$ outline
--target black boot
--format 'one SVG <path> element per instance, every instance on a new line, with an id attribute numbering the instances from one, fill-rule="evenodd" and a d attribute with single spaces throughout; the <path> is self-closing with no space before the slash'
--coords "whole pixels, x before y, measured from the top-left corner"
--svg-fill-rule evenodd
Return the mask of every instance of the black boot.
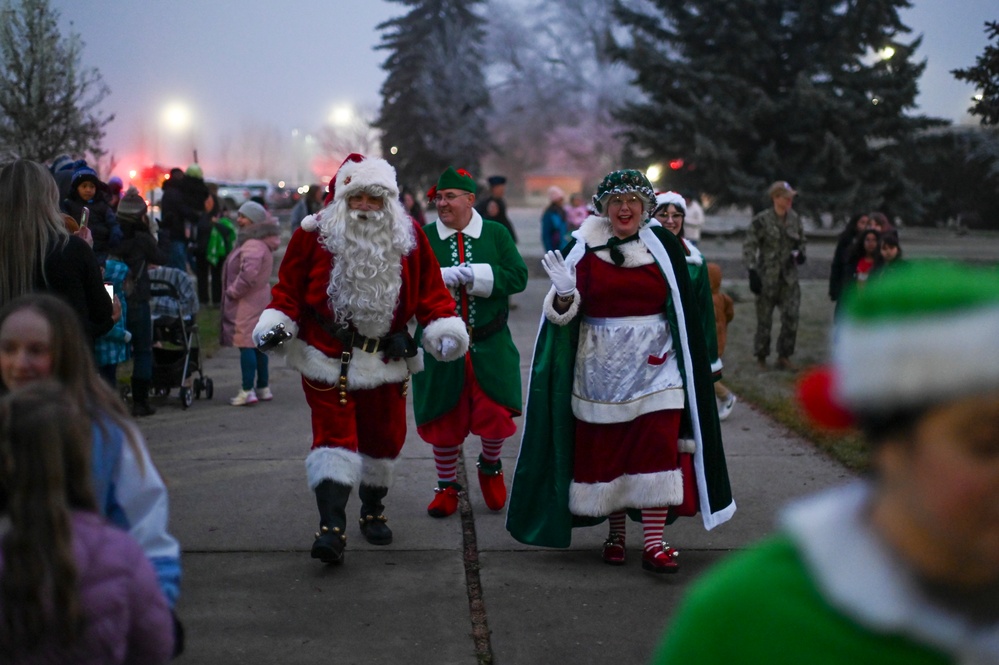
<path id="1" fill-rule="evenodd" d="M 150 383 L 149 379 L 142 379 L 133 377 L 131 381 L 132 393 L 132 410 L 131 412 L 134 417 L 139 417 L 153 415 L 157 411 L 148 402 Z"/>
<path id="2" fill-rule="evenodd" d="M 359 488 L 359 496 L 362 503 L 360 511 L 360 528 L 367 541 L 374 545 L 387 545 L 391 543 L 393 538 L 392 531 L 387 525 L 387 518 L 383 515 L 384 507 L 383 500 L 387 494 L 389 488 L 361 484 Z"/>
<path id="3" fill-rule="evenodd" d="M 320 531 L 316 533 L 316 537 L 311 550 L 311 557 L 319 559 L 325 563 L 339 564 L 343 562 L 344 552 L 346 541 L 345 529 L 346 525 L 346 514 L 345 509 L 352 489 L 349 485 L 337 483 L 332 480 L 324 480 L 314 489 L 320 516 Z"/>

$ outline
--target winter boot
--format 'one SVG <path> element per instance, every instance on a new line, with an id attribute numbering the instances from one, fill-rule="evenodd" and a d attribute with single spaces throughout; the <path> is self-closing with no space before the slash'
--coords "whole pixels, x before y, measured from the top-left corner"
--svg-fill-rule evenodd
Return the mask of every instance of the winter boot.
<path id="1" fill-rule="evenodd" d="M 320 516 L 320 531 L 316 533 L 315 539 L 311 551 L 311 557 L 320 559 L 324 563 L 341 564 L 343 560 L 346 541 L 345 529 L 346 525 L 346 505 L 351 493 L 351 486 L 334 482 L 328 479 L 323 481 L 314 489 Z"/>
<path id="2" fill-rule="evenodd" d="M 360 519 L 360 530 L 368 542 L 374 545 L 387 545 L 392 542 L 393 536 L 391 529 L 387 526 L 387 519 L 384 514 L 384 507 L 383 500 L 387 494 L 389 488 L 360 484 L 359 489 L 359 496 L 361 500 Z"/>
<path id="3" fill-rule="evenodd" d="M 153 415 L 157 411 L 148 402 L 150 383 L 149 379 L 142 379 L 133 377 L 131 381 L 133 403 L 131 412 L 134 417 L 140 417 Z"/>

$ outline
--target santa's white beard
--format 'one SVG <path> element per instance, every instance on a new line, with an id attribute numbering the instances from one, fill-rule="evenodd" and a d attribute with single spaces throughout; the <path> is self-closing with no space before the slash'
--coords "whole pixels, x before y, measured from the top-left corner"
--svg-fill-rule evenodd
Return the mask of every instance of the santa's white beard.
<path id="1" fill-rule="evenodd" d="M 332 210 L 325 213 L 321 229 L 321 241 L 334 256 L 329 286 L 327 291 L 335 321 L 340 324 L 353 323 L 359 333 L 368 337 L 381 337 L 389 331 L 400 294 L 402 265 L 400 259 L 416 245 L 409 216 L 396 214 L 395 206 L 389 205 L 379 211 L 348 210 L 345 199 L 333 203 Z"/>

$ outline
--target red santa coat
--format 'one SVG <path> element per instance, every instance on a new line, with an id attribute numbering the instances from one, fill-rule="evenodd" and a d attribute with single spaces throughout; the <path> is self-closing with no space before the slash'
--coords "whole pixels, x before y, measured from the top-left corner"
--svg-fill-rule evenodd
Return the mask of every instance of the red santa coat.
<path id="1" fill-rule="evenodd" d="M 333 320 L 327 291 L 335 258 L 321 242 L 319 233 L 299 230 L 291 238 L 279 270 L 279 282 L 272 288 L 270 305 L 262 314 L 256 330 L 262 332 L 281 322 L 295 337 L 284 344 L 288 364 L 309 379 L 331 385 L 338 382 L 340 374 L 340 358 L 345 345 L 326 331 L 319 319 L 329 322 Z M 423 347 L 441 361 L 462 357 L 467 349 L 467 332 L 461 318 L 455 316 L 455 303 L 442 280 L 440 266 L 422 230 L 413 222 L 415 248 L 402 258 L 401 291 L 389 333 L 402 332 L 413 316 L 425 329 Z M 354 348 L 352 352 L 347 381 L 348 392 L 404 381 L 410 373 L 422 370 L 422 355 L 406 360 L 384 358 L 382 352 L 370 353 Z M 460 341 L 459 347 L 447 357 L 439 357 L 439 344 L 443 335 L 449 335 Z"/>
<path id="2" fill-rule="evenodd" d="M 344 344 L 325 330 L 321 321 L 333 321 L 327 290 L 335 258 L 322 243 L 318 232 L 302 228 L 293 234 L 279 270 L 279 281 L 272 289 L 271 305 L 263 312 L 254 331 L 254 339 L 280 322 L 294 336 L 282 345 L 288 365 L 303 373 L 303 387 L 312 410 L 313 448 L 305 462 L 310 489 L 327 479 L 353 486 L 360 482 L 377 487 L 390 487 L 395 463 L 405 438 L 406 418 L 404 393 L 387 384 L 403 383 L 411 373 L 422 370 L 422 354 L 410 359 L 386 359 L 382 352 L 370 353 L 354 347 L 347 375 L 348 404 L 342 406 L 333 387 L 339 381 Z M 414 249 L 402 258 L 400 293 L 389 333 L 403 332 L 412 317 L 425 327 L 422 346 L 439 360 L 448 361 L 464 357 L 468 349 L 468 334 L 462 319 L 455 315 L 455 303 L 442 280 L 440 266 L 422 230 L 413 221 Z M 439 352 L 442 337 L 451 336 L 458 344 L 446 357 Z M 329 385 L 323 389 L 312 382 Z"/>

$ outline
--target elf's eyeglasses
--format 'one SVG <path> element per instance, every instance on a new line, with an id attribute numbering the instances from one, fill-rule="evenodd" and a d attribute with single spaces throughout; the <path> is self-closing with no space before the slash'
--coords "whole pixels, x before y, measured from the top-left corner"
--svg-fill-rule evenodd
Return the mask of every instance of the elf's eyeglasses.
<path id="1" fill-rule="evenodd" d="M 451 203 L 458 198 L 464 196 L 470 195 L 470 193 L 457 194 L 457 193 L 450 192 L 446 194 L 438 194 L 434 197 L 433 201 L 437 204 L 444 202 Z"/>

